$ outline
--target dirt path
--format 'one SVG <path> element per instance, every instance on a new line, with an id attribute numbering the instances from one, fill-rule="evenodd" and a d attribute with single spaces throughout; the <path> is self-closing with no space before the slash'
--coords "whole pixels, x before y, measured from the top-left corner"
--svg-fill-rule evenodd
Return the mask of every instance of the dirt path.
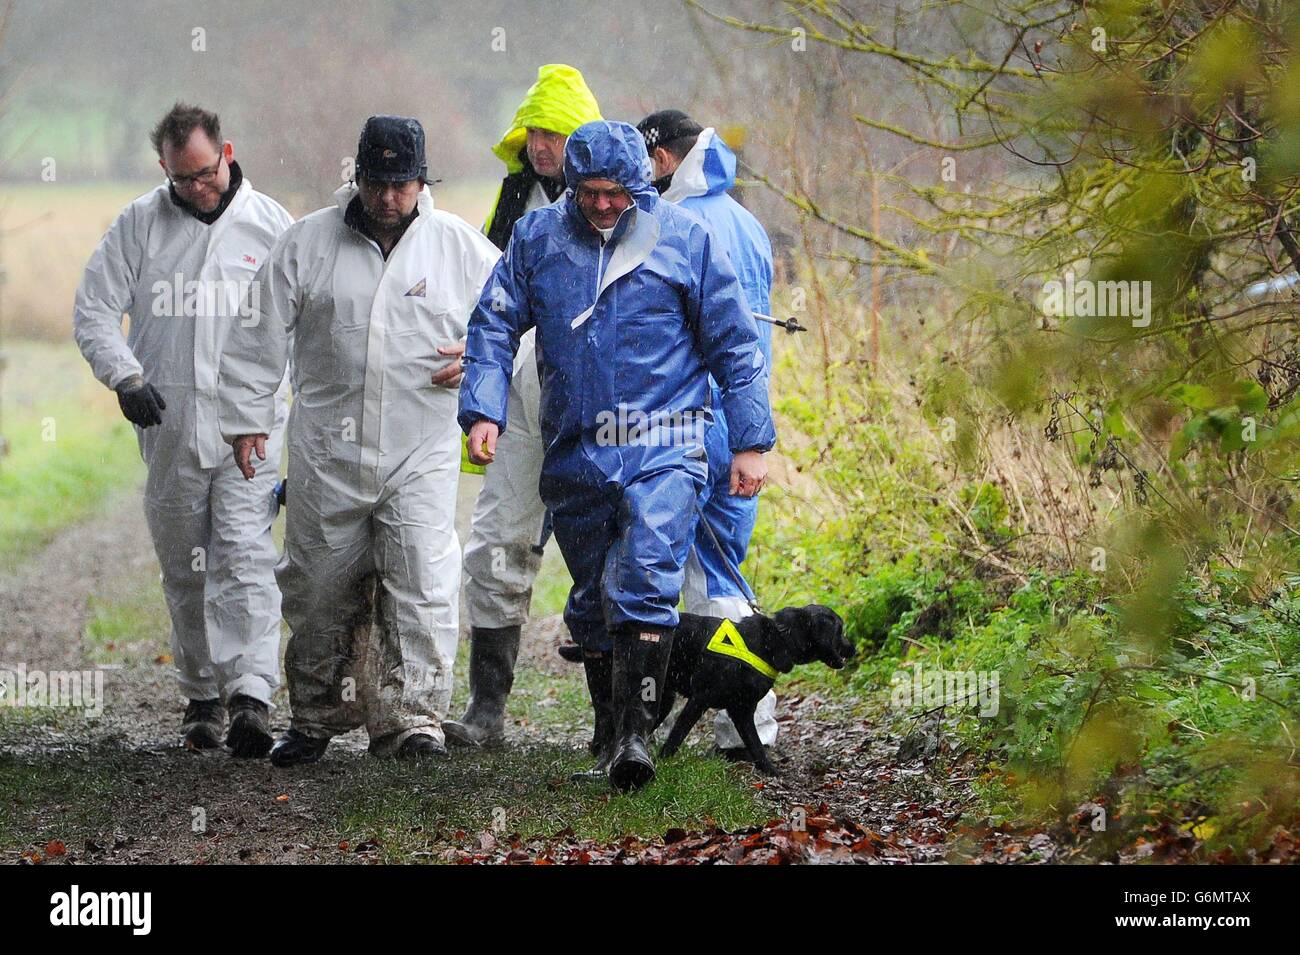
<path id="1" fill-rule="evenodd" d="M 366 851 L 340 851 L 339 805 L 343 797 L 388 771 L 367 757 L 361 731 L 335 741 L 323 763 L 289 772 L 273 769 L 268 762 L 233 760 L 221 752 L 193 754 L 176 745 L 182 707 L 166 655 L 166 634 L 154 632 L 119 647 L 105 678 L 105 712 L 96 720 L 56 713 L 0 724 L 0 775 L 31 773 L 34 783 L 11 780 L 19 831 L 0 833 L 1 859 L 87 862 L 367 862 Z M 778 714 L 784 730 L 774 756 L 784 775 L 774 780 L 749 777 L 776 819 L 801 810 L 869 831 L 879 841 L 875 861 L 939 861 L 969 793 L 919 761 L 901 765 L 896 758 L 899 740 L 875 720 L 853 715 L 846 705 L 796 693 L 783 694 Z M 96 607 L 135 599 L 156 580 L 157 567 L 142 515 L 138 489 L 115 496 L 96 519 L 68 529 L 0 585 L 0 664 L 24 663 L 28 669 L 65 670 L 92 667 L 95 650 L 83 635 Z M 540 708 L 553 704 L 544 688 L 558 676 L 575 682 L 579 671 L 553 652 L 564 626 L 556 616 L 529 625 L 521 652 L 521 673 L 531 668 L 539 678 L 518 680 Z M 515 745 L 580 748 L 588 736 L 584 713 L 574 720 L 512 726 Z M 466 525 L 478 478 L 462 482 L 459 524 Z M 287 702 L 281 689 L 271 723 L 277 732 L 287 727 Z"/>

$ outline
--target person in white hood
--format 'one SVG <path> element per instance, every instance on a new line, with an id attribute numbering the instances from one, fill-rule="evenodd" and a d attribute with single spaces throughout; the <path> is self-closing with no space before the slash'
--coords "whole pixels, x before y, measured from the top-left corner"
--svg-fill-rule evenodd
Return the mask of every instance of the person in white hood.
<path id="1" fill-rule="evenodd" d="M 427 186 L 424 131 L 416 119 L 376 115 L 365 122 L 356 157 L 356 182 L 337 190 L 335 204 L 305 217 L 287 231 L 259 272 L 261 304 L 254 318 L 233 330 L 221 357 L 221 434 L 232 443 L 236 465 L 249 478 L 256 476 L 273 417 L 276 385 L 290 363 L 294 398 L 289 419 L 285 554 L 277 572 L 291 634 L 285 661 L 292 725 L 271 751 L 272 764 L 284 766 L 318 760 L 332 737 L 365 722 L 374 755 L 418 758 L 446 753 L 441 722 L 449 705 L 459 623 L 460 548 L 454 526 L 461 443 L 456 417 L 460 366 L 456 346 L 500 251 L 480 233 L 455 215 L 435 209 Z M 368 613 L 374 579 L 377 638 L 370 647 L 355 645 L 356 620 Z"/>
<path id="2" fill-rule="evenodd" d="M 655 186 L 664 198 L 695 214 L 707 227 L 736 270 L 750 308 L 760 315 L 769 315 L 773 266 L 770 240 L 760 222 L 728 193 L 735 185 L 737 157 L 712 127 L 704 128 L 681 110 L 669 109 L 650 114 L 639 125 L 654 167 Z M 740 573 L 757 517 L 759 498 L 728 494 L 731 456 L 727 444 L 728 424 L 716 383 L 712 386 L 715 421 L 706 441 L 710 482 L 700 501 L 701 520 L 697 523 L 695 545 L 686 566 L 682 597 L 686 612 L 739 620 L 751 614 L 754 594 Z M 761 743 L 772 746 L 778 735 L 775 692 L 769 690 L 756 707 L 754 722 Z M 742 741 L 727 713 L 719 711 L 715 717 L 715 741 L 724 752 L 735 755 L 745 754 Z M 767 367 L 771 368 L 772 326 L 760 321 L 759 336 Z"/>
<path id="3" fill-rule="evenodd" d="M 98 380 L 117 392 L 123 413 L 135 425 L 147 473 L 143 505 L 161 569 L 161 580 L 172 624 L 172 656 L 182 693 L 189 699 L 182 726 L 183 743 L 192 750 L 220 747 L 225 708 L 231 717 L 227 742 L 236 757 L 262 757 L 273 743 L 268 726 L 269 701 L 278 684 L 280 597 L 274 578 L 276 551 L 271 535 L 273 472 L 247 483 L 229 471 L 217 424 L 217 364 L 224 337 L 247 306 L 253 276 L 275 241 L 294 220 L 277 202 L 253 190 L 235 161 L 232 142 L 221 139 L 219 117 L 207 110 L 178 103 L 160 120 L 151 138 L 168 181 L 128 205 L 108 230 L 87 265 L 74 305 L 74 337 Z M 278 459 L 286 408 L 285 391 L 277 379 L 266 404 L 267 455 Z M 123 335 L 122 314 L 129 313 L 129 335 Z"/>

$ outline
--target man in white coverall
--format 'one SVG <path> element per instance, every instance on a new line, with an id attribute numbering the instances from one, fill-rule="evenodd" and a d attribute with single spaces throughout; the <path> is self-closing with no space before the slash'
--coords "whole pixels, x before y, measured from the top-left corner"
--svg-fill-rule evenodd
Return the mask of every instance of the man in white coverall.
<path id="1" fill-rule="evenodd" d="M 89 261 L 74 301 L 74 337 L 98 380 L 117 392 L 124 415 L 135 425 L 147 472 L 143 505 L 161 569 L 161 580 L 172 624 L 172 656 L 182 693 L 189 699 L 182 727 L 183 743 L 192 750 L 220 747 L 224 700 L 231 719 L 226 741 L 235 756 L 264 757 L 272 744 L 268 723 L 269 699 L 278 685 L 280 597 L 274 578 L 276 551 L 271 535 L 274 471 L 246 483 L 229 468 L 218 425 L 218 359 L 224 338 L 256 296 L 253 275 L 292 218 L 277 202 L 253 190 L 234 160 L 233 143 L 222 139 L 217 115 L 179 102 L 160 120 L 151 137 L 168 182 L 130 203 L 114 222 Z M 266 454 L 278 461 L 285 415 L 285 391 L 279 378 L 270 387 L 265 407 Z M 122 333 L 122 314 L 129 313 L 129 335 Z"/>
<path id="2" fill-rule="evenodd" d="M 459 363 L 446 357 L 465 335 L 468 317 L 500 253 L 484 236 L 458 217 L 435 209 L 428 189 L 424 131 L 416 119 L 374 115 L 363 126 L 356 159 L 356 181 L 335 192 L 335 204 L 305 217 L 287 231 L 259 272 L 262 305 L 252 320 L 232 329 L 221 359 L 221 433 L 233 446 L 236 465 L 247 478 L 274 464 L 262 450 L 274 416 L 274 394 L 290 356 L 294 399 L 289 419 L 285 554 L 277 570 L 290 636 L 285 661 L 292 725 L 270 753 L 275 766 L 319 760 L 331 737 L 365 722 L 374 755 L 414 758 L 445 754 L 441 720 L 446 716 L 458 638 L 460 550 L 454 526 L 461 443 L 456 418 Z M 374 579 L 377 638 L 369 648 L 352 646 L 357 619 L 367 608 Z M 359 655 L 363 672 L 350 680 L 346 674 Z M 349 706 L 349 692 L 360 694 L 359 706 Z"/>

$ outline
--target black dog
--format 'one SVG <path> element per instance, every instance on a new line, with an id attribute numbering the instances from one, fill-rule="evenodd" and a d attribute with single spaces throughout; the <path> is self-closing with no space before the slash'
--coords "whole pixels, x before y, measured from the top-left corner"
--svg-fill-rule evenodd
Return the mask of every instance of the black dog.
<path id="1" fill-rule="evenodd" d="M 774 616 L 754 615 L 735 623 L 719 618 L 682 613 L 672 643 L 667 683 L 661 699 L 657 726 L 667 718 L 678 694 L 688 698 L 660 752 L 669 757 L 679 749 L 691 729 L 708 709 L 723 709 L 728 713 L 756 767 L 767 774 L 777 774 L 759 738 L 753 719 L 757 705 L 772 687 L 777 673 L 787 673 L 797 664 L 821 662 L 834 669 L 842 668 L 855 650 L 843 633 L 843 620 L 827 606 L 811 605 L 778 611 Z"/>

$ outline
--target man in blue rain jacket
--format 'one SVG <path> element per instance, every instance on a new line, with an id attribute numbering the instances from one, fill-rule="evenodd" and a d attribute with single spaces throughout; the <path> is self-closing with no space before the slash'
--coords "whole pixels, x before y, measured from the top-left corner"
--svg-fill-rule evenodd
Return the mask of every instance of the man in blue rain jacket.
<path id="1" fill-rule="evenodd" d="M 459 415 L 475 463 L 489 463 L 506 420 L 508 389 L 519 337 L 535 326 L 545 453 L 539 491 L 553 515 L 554 532 L 574 582 L 565 610 L 565 620 L 583 655 L 596 715 L 595 751 L 616 789 L 634 789 L 654 779 L 654 765 L 647 748 L 671 649 L 685 562 L 693 541 L 697 499 L 709 476 L 704 441 L 712 421 L 709 375 L 721 388 L 732 453 L 730 493 L 756 495 L 767 475 L 762 456 L 776 441 L 767 396 L 767 369 L 757 330 L 735 272 L 700 220 L 661 200 L 651 183 L 652 168 L 641 134 L 628 124 L 600 121 L 581 126 L 569 138 L 565 152 L 566 196 L 520 219 L 470 321 Z"/>

